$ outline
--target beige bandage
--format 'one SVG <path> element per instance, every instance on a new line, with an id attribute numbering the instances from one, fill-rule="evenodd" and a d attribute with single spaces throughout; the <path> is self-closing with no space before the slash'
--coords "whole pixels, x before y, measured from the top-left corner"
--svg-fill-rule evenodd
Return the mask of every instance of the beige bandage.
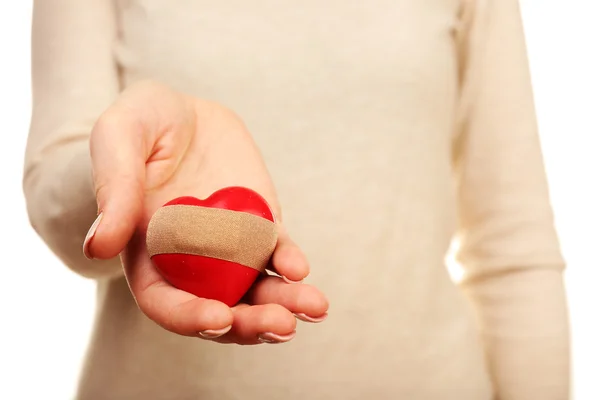
<path id="1" fill-rule="evenodd" d="M 216 208 L 212 208 L 188 205 L 171 205 L 160 208 L 153 216 L 149 224 L 147 234 L 147 246 L 150 257 L 159 254 L 190 254 L 215 258 L 238 263 L 263 272 L 274 250 L 277 239 L 277 232 L 275 223 L 264 218 L 247 213 Z"/>

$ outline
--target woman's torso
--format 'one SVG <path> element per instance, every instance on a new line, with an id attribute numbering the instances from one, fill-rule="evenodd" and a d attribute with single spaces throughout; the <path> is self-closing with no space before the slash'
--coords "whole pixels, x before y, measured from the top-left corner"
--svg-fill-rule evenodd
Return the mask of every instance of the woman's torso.
<path id="1" fill-rule="evenodd" d="M 285 345 L 246 347 L 219 345 L 165 333 L 138 312 L 123 280 L 100 284 L 97 325 L 80 385 L 81 399 L 306 399 L 439 399 L 484 400 L 492 398 L 482 353 L 470 312 L 447 272 L 443 261 L 455 227 L 451 151 L 458 90 L 458 66 L 454 31 L 458 22 L 459 0 L 379 0 L 368 3 L 360 0 L 308 1 L 293 4 L 274 0 L 213 2 L 186 0 L 117 0 L 121 38 L 114 48 L 124 84 L 150 77 L 192 94 L 221 102 L 236 111 L 246 122 L 263 153 L 278 190 L 290 232 L 309 257 L 313 269 L 309 282 L 317 285 L 331 298 L 330 319 L 316 326 L 299 325 L 297 338 Z"/>

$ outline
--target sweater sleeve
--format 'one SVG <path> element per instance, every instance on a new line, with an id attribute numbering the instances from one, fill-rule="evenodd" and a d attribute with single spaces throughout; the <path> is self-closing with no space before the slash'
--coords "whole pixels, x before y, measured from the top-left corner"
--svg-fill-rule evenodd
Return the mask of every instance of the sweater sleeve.
<path id="1" fill-rule="evenodd" d="M 465 1 L 464 18 L 466 25 L 461 51 L 461 94 L 455 156 L 457 181 L 459 223 L 457 261 L 464 267 L 465 275 L 460 285 L 475 308 L 498 400 L 564 400 L 569 398 L 569 340 L 568 317 L 563 280 L 564 263 L 556 233 L 537 128 L 524 36 L 518 0 Z"/>
<path id="2" fill-rule="evenodd" d="M 113 43 L 116 37 L 116 23 L 112 0 L 40 0 L 34 2 L 32 37 L 32 73 L 33 109 L 25 157 L 23 186 L 30 222 L 38 234 L 63 263 L 76 272 L 84 276 L 97 279 L 114 277 L 122 273 L 119 260 L 91 261 L 83 257 L 82 246 L 86 233 L 96 216 L 96 206 L 89 151 L 89 134 L 96 119 L 118 94 L 119 86 L 118 75 L 112 52 Z"/>

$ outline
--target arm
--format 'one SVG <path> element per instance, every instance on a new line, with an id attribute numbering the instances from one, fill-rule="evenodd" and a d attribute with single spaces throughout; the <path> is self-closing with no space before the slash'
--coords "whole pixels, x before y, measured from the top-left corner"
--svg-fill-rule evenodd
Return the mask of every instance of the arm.
<path id="1" fill-rule="evenodd" d="M 96 215 L 96 203 L 92 180 L 89 146 L 89 135 L 95 121 L 116 97 L 119 91 L 118 76 L 111 49 L 116 36 L 116 25 L 112 0 L 41 0 L 34 3 L 32 40 L 32 67 L 33 111 L 25 158 L 24 191 L 31 224 L 48 246 L 68 267 L 85 276 L 95 278 L 108 278 L 122 274 L 119 260 L 91 261 L 85 258 L 82 252 L 82 244 L 86 234 Z"/>
<path id="2" fill-rule="evenodd" d="M 497 395 L 499 400 L 563 400 L 569 398 L 569 343 L 568 320 L 562 274 L 564 266 L 554 226 L 542 155 L 537 131 L 524 37 L 517 0 L 469 1 L 464 13 L 469 29 L 461 45 L 462 67 L 462 89 L 459 113 L 459 126 L 456 147 L 456 166 L 460 223 L 458 260 L 466 270 L 461 286 L 475 308 Z"/>
<path id="3" fill-rule="evenodd" d="M 71 268 L 85 276 L 108 279 L 124 273 L 133 297 L 141 312 L 160 326 L 176 334 L 228 343 L 246 344 L 277 343 L 291 340 L 295 334 L 297 314 L 308 321 L 319 322 L 326 314 L 329 302 L 319 290 L 306 284 L 289 285 L 280 277 L 270 277 L 253 286 L 247 294 L 249 306 L 234 309 L 219 301 L 201 298 L 172 286 L 157 270 L 150 259 L 146 245 L 147 224 L 155 211 L 168 201 L 182 195 L 203 197 L 225 186 L 245 186 L 261 193 L 275 212 L 280 210 L 275 190 L 261 155 L 251 135 L 237 116 L 223 106 L 187 95 L 150 81 L 129 86 L 120 93 L 112 48 L 116 33 L 113 0 L 40 0 L 35 3 L 33 58 L 34 113 L 27 149 L 24 188 L 32 224 L 53 251 Z M 279 232 L 271 263 L 273 270 L 291 280 L 301 281 L 309 274 L 309 265 L 278 219 Z M 82 244 L 99 208 L 103 216 L 88 247 L 91 255 L 108 261 L 90 261 L 83 257 Z M 121 254 L 123 269 L 117 258 Z"/>

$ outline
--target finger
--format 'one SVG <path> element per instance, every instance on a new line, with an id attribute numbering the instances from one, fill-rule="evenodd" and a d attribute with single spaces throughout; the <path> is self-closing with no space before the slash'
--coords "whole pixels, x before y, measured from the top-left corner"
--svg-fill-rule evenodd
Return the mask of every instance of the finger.
<path id="1" fill-rule="evenodd" d="M 173 92 L 160 86 L 146 83 L 133 86 L 124 91 L 117 101 L 103 113 L 94 126 L 90 139 L 90 149 L 94 183 L 99 213 L 99 217 L 86 238 L 84 245 L 84 253 L 90 258 L 109 259 L 119 254 L 131 237 L 137 224 L 142 216 L 146 187 L 153 174 L 146 174 L 148 169 L 152 170 L 154 157 L 165 159 L 180 157 L 179 150 L 187 145 L 183 139 L 183 133 L 175 138 L 170 138 L 169 143 L 177 143 L 168 148 L 171 152 L 161 152 L 161 140 L 169 133 L 186 131 L 187 115 L 189 111 L 182 100 Z M 176 167 L 176 162 L 172 162 L 172 168 Z"/>
<path id="2" fill-rule="evenodd" d="M 326 318 L 329 305 L 327 298 L 316 288 L 310 285 L 303 284 L 289 285 L 280 278 L 275 276 L 271 276 L 263 279 L 256 283 L 250 291 L 247 296 L 249 303 L 258 305 L 274 303 L 282 306 L 294 314 L 300 319 L 310 322 L 321 322 Z"/>
<path id="3" fill-rule="evenodd" d="M 296 320 L 290 312 L 281 306 L 276 304 L 266 304 L 262 305 L 237 307 L 233 308 L 234 318 L 233 326 L 229 332 L 215 341 L 223 343 L 235 343 L 244 345 L 248 345 L 264 343 L 281 343 L 289 341 L 295 336 Z"/>
<path id="4" fill-rule="evenodd" d="M 283 227 L 281 227 L 277 244 L 270 262 L 269 268 L 280 275 L 286 280 L 291 283 L 295 283 L 300 282 L 307 277 L 310 271 L 309 264 L 303 252 L 294 242 Z"/>
<path id="5" fill-rule="evenodd" d="M 147 316 L 165 329 L 177 334 L 187 336 L 198 336 L 208 339 L 220 336 L 230 330 L 233 323 L 233 312 L 224 303 L 214 300 L 199 298 L 193 295 L 175 288 L 165 282 L 158 281 L 135 294 L 136 299 L 140 308 Z"/>
<path id="6" fill-rule="evenodd" d="M 177 289 L 166 282 L 154 267 L 142 247 L 143 242 L 142 235 L 136 234 L 127 248 L 122 254 L 125 273 L 132 293 L 141 311 L 152 320 L 162 327 L 174 333 L 186 336 L 198 336 L 210 339 L 222 335 L 230 329 L 233 323 L 233 312 L 228 306 L 219 301 L 199 298 L 187 292 Z"/>
<path id="7" fill-rule="evenodd" d="M 117 107 L 113 107 L 101 116 L 93 129 L 90 141 L 90 147 L 95 189 L 100 214 L 95 227 L 95 232 L 90 231 L 84 245 L 85 256 L 103 259 L 114 257 L 123 249 L 133 233 L 136 225 L 142 214 L 145 176 L 146 145 L 142 132 L 139 132 L 131 115 L 127 115 Z"/>

